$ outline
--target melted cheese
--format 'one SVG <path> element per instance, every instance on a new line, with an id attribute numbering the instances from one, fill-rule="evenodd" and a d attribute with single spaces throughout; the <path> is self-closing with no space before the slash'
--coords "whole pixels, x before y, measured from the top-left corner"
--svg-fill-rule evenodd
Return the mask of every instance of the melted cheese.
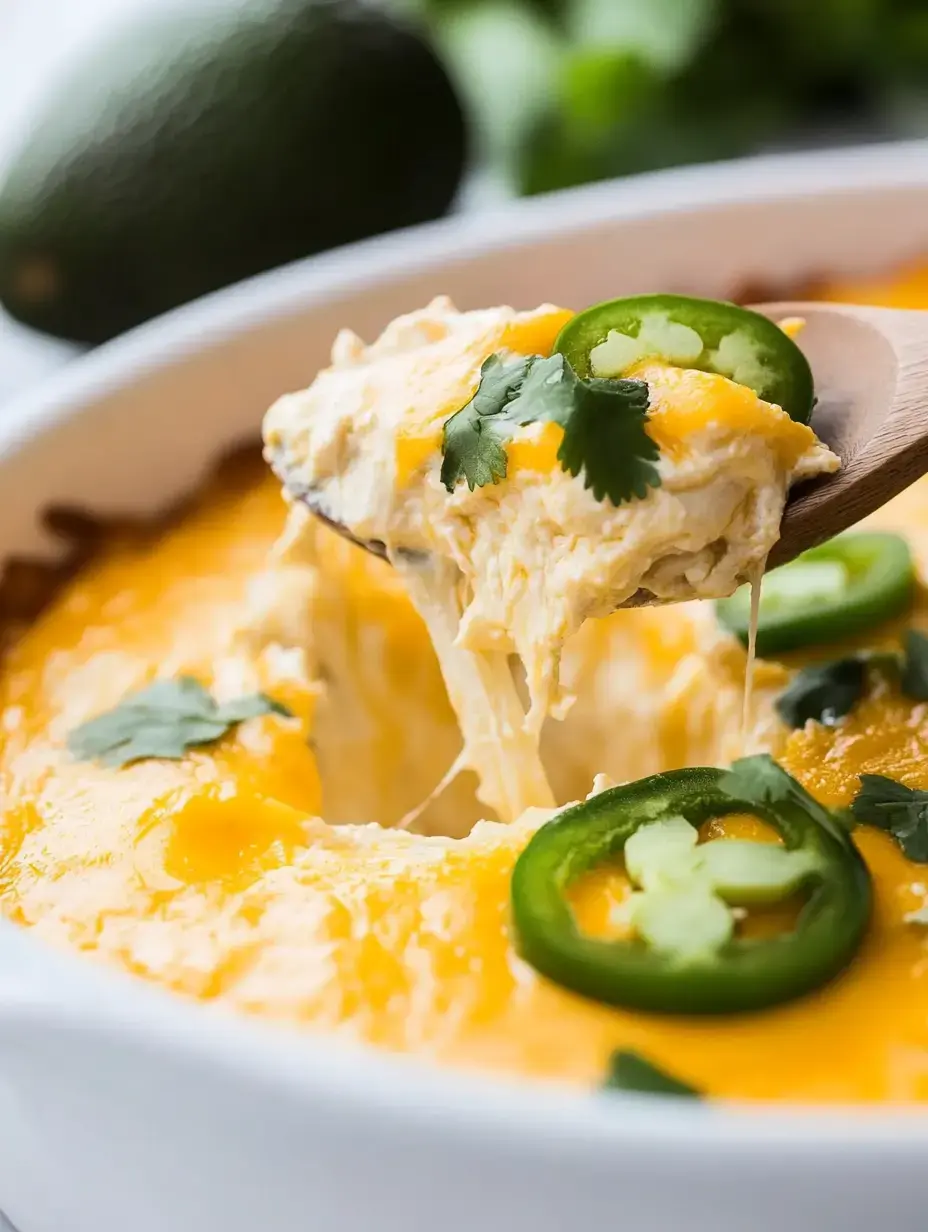
<path id="1" fill-rule="evenodd" d="M 522 426 L 508 444 L 506 477 L 472 490 L 462 482 L 449 494 L 440 478 L 442 423 L 474 395 L 487 357 L 549 351 L 568 314 L 545 305 L 528 314 L 500 308 L 461 314 L 444 298 L 394 321 L 370 347 L 345 334 L 336 342 L 331 363 L 304 392 L 283 397 L 266 415 L 266 454 L 292 492 L 304 493 L 357 537 L 384 543 L 430 633 L 465 743 L 458 763 L 478 772 L 480 800 L 502 820 L 513 821 L 527 809 L 556 803 L 539 755 L 540 730 L 548 714 L 563 713 L 571 699 L 559 690 L 559 664 L 564 645 L 588 617 L 606 614 L 643 589 L 662 600 L 727 595 L 760 566 L 776 538 L 788 487 L 795 480 L 836 468 L 837 461 L 808 428 L 726 377 L 649 362 L 631 371 L 648 383 L 650 406 L 646 430 L 660 446 L 659 486 L 618 506 L 598 498 L 556 461 L 564 430 L 553 423 Z M 510 665 L 512 654 L 522 662 L 529 699 L 526 713 Z M 300 510 L 298 532 L 307 525 Z"/>
<path id="2" fill-rule="evenodd" d="M 509 665 L 509 643 L 500 636 L 478 643 L 460 636 L 464 611 L 460 571 L 449 554 L 406 552 L 405 536 L 399 542 L 389 522 L 407 490 L 416 492 L 427 475 L 434 486 L 442 423 L 474 393 L 483 361 L 496 350 L 510 355 L 547 353 L 570 313 L 546 305 L 529 314 L 501 308 L 461 314 L 442 298 L 427 309 L 393 321 L 370 348 L 347 332 L 335 341 L 332 367 L 320 373 L 309 390 L 282 398 L 269 412 L 264 426 L 268 458 L 287 471 L 296 487 L 310 491 L 360 538 L 377 538 L 388 545 L 393 562 L 427 627 L 464 740 L 457 764 L 478 772 L 480 800 L 503 819 L 512 820 L 532 806 L 553 807 L 555 801 L 537 750 L 543 707 L 527 721 Z M 298 507 L 294 539 L 308 524 Z M 439 519 L 432 519 L 433 528 L 440 534 Z"/>
<path id="3" fill-rule="evenodd" d="M 194 997 L 221 1000 L 248 1013 L 452 1063 L 587 1085 L 599 1081 L 612 1048 L 629 1046 L 713 1094 L 768 1100 L 928 1099 L 928 933 L 904 918 L 928 899 L 928 878 L 885 836 L 863 827 L 856 837 L 877 883 L 876 919 L 862 953 L 843 979 L 810 998 L 770 1013 L 702 1022 L 625 1013 L 585 1002 L 538 977 L 514 955 L 508 923 L 508 880 L 515 857 L 545 811 L 531 813 L 511 826 L 482 822 L 471 776 L 457 779 L 421 819 L 433 836 L 321 821 L 394 823 L 434 787 L 456 758 L 461 741 L 424 624 L 389 567 L 322 529 L 273 555 L 286 515 L 276 482 L 257 471 L 237 485 L 226 481 L 153 542 L 123 541 L 83 572 L 14 647 L 0 671 L 0 899 L 7 916 L 52 941 Z M 619 781 L 676 765 L 721 763 L 738 754 L 745 651 L 717 627 L 709 604 L 623 611 L 583 626 L 564 647 L 562 687 L 578 698 L 567 716 L 542 731 L 542 760 L 558 802 L 584 795 L 597 771 Z M 292 707 L 298 719 L 260 718 L 180 762 L 147 762 L 118 772 L 73 762 L 63 747 L 67 731 L 155 676 L 190 671 L 225 697 L 260 686 Z M 772 750 L 826 804 L 847 804 L 860 772 L 884 773 L 928 789 L 928 714 L 885 687 L 836 727 L 786 732 L 774 719 L 772 700 L 804 657 L 757 664 L 752 742 Z M 921 481 L 871 521 L 907 534 L 924 580 L 928 573 L 928 481 Z M 577 887 L 574 903 L 583 923 L 595 930 L 617 890 L 604 873 Z M 928 306 L 928 273 L 909 279 L 910 306 Z M 912 622 L 928 630 L 928 602 L 921 588 Z M 873 645 L 893 642 L 905 621 L 880 631 Z"/>

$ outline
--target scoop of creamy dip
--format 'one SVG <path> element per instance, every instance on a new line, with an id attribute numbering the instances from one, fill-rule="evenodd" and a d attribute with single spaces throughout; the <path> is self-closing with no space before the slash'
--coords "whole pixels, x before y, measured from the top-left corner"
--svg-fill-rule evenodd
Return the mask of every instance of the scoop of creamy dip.
<path id="1" fill-rule="evenodd" d="M 397 318 L 370 347 L 349 331 L 338 335 L 331 362 L 307 390 L 281 398 L 265 417 L 265 453 L 292 495 L 299 493 L 361 540 L 381 540 L 428 626 L 465 741 L 457 766 L 478 771 L 482 800 L 505 821 L 554 802 L 537 750 L 544 717 L 564 713 L 571 699 L 560 692 L 558 667 L 562 646 L 588 617 L 605 615 L 641 592 L 660 602 L 725 596 L 759 573 L 776 538 L 790 484 L 838 468 L 838 459 L 804 426 L 742 385 L 717 374 L 643 360 L 626 375 L 647 384 L 646 436 L 658 447 L 653 483 L 633 498 L 615 503 L 590 489 L 585 472 L 567 473 L 558 457 L 566 429 L 550 419 L 508 426 L 503 467 L 483 485 L 441 482 L 446 420 L 467 405 L 481 384 L 481 367 L 493 355 L 502 366 L 521 356 L 550 354 L 556 335 L 572 314 L 548 305 L 523 314 L 506 307 L 461 313 L 441 297 L 422 310 Z M 515 654 L 524 669 L 527 707 L 510 659 Z"/>

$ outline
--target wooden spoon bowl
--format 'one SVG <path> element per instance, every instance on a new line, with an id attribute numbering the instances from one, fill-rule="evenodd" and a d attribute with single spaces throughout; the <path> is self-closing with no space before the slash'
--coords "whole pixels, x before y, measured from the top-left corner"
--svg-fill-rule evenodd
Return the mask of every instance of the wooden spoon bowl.
<path id="1" fill-rule="evenodd" d="M 810 423 L 819 438 L 841 458 L 841 471 L 798 486 L 791 495 L 782 519 L 780 539 L 768 558 L 768 569 L 780 565 L 851 526 L 880 507 L 928 471 L 928 312 L 821 303 L 784 302 L 756 305 L 754 309 L 776 320 L 799 316 L 807 322 L 797 340 L 812 366 L 818 400 Z"/>

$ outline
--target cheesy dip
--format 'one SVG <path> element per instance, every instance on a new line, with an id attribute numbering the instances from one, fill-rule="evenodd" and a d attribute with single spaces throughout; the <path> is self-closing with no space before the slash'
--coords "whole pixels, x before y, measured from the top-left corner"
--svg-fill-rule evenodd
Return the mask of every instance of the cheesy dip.
<path id="1" fill-rule="evenodd" d="M 558 342 L 580 318 L 560 310 L 459 312 L 439 301 L 392 324 L 370 347 L 346 334 L 311 389 L 278 402 L 266 420 L 266 449 L 290 492 L 256 460 L 227 468 L 181 517 L 157 532 L 117 534 L 11 645 L 0 669 L 0 797 L 3 820 L 2 903 L 7 917 L 57 945 L 77 949 L 194 998 L 219 1001 L 249 1014 L 436 1061 L 594 1086 L 640 1062 L 682 1089 L 713 1097 L 808 1100 L 916 1100 L 928 1095 L 927 879 L 916 835 L 881 820 L 886 802 L 918 821 L 905 794 L 928 788 L 926 703 L 917 699 L 924 596 L 909 574 L 863 624 L 846 619 L 849 600 L 903 542 L 903 564 L 920 577 L 928 541 L 928 488 L 919 483 L 872 519 L 868 539 L 774 573 L 762 609 L 750 725 L 741 729 L 746 656 L 735 589 L 763 568 L 790 484 L 837 465 L 803 421 L 758 391 L 753 358 L 731 343 L 708 362 L 667 313 L 608 331 L 588 369 Z M 677 1012 L 616 1003 L 542 973 L 522 927 L 513 873 L 534 843 L 573 816 L 591 833 L 605 800 L 630 808 L 624 784 L 685 767 L 725 767 L 768 752 L 821 832 L 873 898 L 839 973 L 808 993 L 753 1012 Z M 564 890 L 578 931 L 627 950 L 683 954 L 679 920 L 690 917 L 703 954 L 803 927 L 802 885 L 816 870 L 757 804 L 691 826 L 686 814 L 637 827 L 623 858 L 599 860 Z M 612 447 L 599 436 L 566 458 L 576 420 L 506 412 L 503 474 L 475 475 L 473 453 L 455 451 L 450 420 L 473 404 L 485 381 L 527 359 L 584 386 L 572 406 L 595 394 L 626 399 L 639 434 L 622 445 L 648 472 L 630 496 L 597 488 L 596 459 Z M 834 640 L 765 651 L 784 621 L 795 632 L 803 605 L 836 612 Z M 829 295 L 928 306 L 928 275 L 915 271 L 893 286 L 831 287 Z M 391 556 L 381 560 L 311 517 L 306 499 Z M 759 847 L 774 870 L 765 880 L 750 859 L 727 873 L 721 865 Z M 661 899 L 685 870 L 669 938 Z M 613 610 L 639 595 L 676 603 Z"/>
<path id="2" fill-rule="evenodd" d="M 392 323 L 370 348 L 347 330 L 336 341 L 332 362 L 307 391 L 282 398 L 269 412 L 265 427 L 266 453 L 292 490 L 305 495 L 359 538 L 383 544 L 428 629 L 465 742 L 459 765 L 478 772 L 478 798 L 502 820 L 511 822 L 532 807 L 553 807 L 556 801 L 537 751 L 542 723 L 553 711 L 564 714 L 572 699 L 559 691 L 558 668 L 562 647 L 587 618 L 606 615 L 642 591 L 661 601 L 727 595 L 759 569 L 775 541 L 789 484 L 837 468 L 839 460 L 817 441 L 810 428 L 727 376 L 636 357 L 621 369 L 648 397 L 644 452 L 629 480 L 634 493 L 597 491 L 599 455 L 572 473 L 557 461 L 572 429 L 544 416 L 553 397 L 572 398 L 576 384 L 563 363 L 527 369 L 522 357 L 547 356 L 572 315 L 547 305 L 527 314 L 501 308 L 460 314 L 443 298 Z M 654 335 L 669 334 L 678 348 L 693 332 L 654 308 L 644 316 Z M 493 415 L 508 365 L 520 384 L 503 426 Z M 514 653 L 524 669 L 530 706 L 525 714 L 509 662 Z M 619 443 L 613 474 L 635 447 L 632 431 Z M 614 421 L 623 418 L 622 382 L 613 381 L 619 407 L 604 411 Z M 298 542 L 308 515 L 297 505 L 291 535 Z M 609 448 L 605 436 L 590 446 L 596 456 Z M 474 456 L 492 433 L 488 457 Z M 612 330 L 604 350 L 614 349 L 619 334 Z"/>

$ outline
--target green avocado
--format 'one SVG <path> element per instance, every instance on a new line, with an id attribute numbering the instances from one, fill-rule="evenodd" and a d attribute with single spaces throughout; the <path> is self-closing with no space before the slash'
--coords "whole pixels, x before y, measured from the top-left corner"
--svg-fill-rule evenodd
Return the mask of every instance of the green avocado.
<path id="1" fill-rule="evenodd" d="M 442 215 L 454 199 L 466 161 L 466 135 L 461 107 L 442 66 L 418 33 L 362 0 L 235 0 L 223 7 L 194 1 L 129 26 L 79 64 L 37 115 L 0 191 L 0 302 L 21 322 L 70 340 L 97 344 L 165 310 L 245 277 L 321 250 Z"/>

